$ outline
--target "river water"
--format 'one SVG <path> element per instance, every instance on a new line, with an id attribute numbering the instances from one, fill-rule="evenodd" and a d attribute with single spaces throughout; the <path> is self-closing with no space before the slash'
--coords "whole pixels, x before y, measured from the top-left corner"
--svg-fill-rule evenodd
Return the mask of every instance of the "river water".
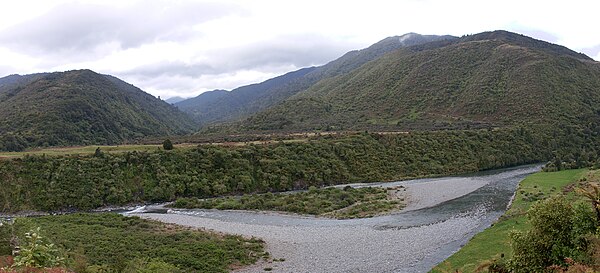
<path id="1" fill-rule="evenodd" d="M 364 219 L 339 220 L 278 214 L 237 211 L 199 210 L 170 210 L 165 214 L 141 214 L 145 209 L 138 209 L 134 214 L 163 221 L 211 229 L 219 231 L 263 238 L 267 242 L 269 250 L 275 258 L 283 257 L 287 261 L 268 266 L 273 267 L 275 272 L 426 272 L 458 250 L 473 236 L 489 226 L 503 214 L 512 197 L 519 182 L 529 174 L 539 171 L 541 166 L 537 165 L 529 165 L 519 167 L 474 173 L 469 175 L 371 184 L 367 186 L 387 187 L 425 183 L 452 183 L 469 181 L 481 183 L 485 182 L 483 186 L 468 194 L 427 208 Z M 242 272 L 262 272 L 264 266 L 260 265 Z M 433 186 L 431 190 L 432 195 L 441 194 Z M 361 184 L 353 184 L 357 187 L 366 186 Z"/>

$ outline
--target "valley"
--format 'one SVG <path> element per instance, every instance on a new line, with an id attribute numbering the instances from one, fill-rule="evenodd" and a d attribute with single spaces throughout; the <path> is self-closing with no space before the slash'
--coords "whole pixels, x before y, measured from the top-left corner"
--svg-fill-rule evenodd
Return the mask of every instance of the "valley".
<path id="1" fill-rule="evenodd" d="M 593 216 L 595 207 L 583 201 L 586 189 L 590 198 L 600 164 L 600 64 L 586 55 L 558 45 L 516 33 L 500 30 L 461 36 L 408 34 L 388 37 L 366 48 L 349 52 L 324 64 L 299 68 L 264 81 L 227 90 L 216 89 L 191 98 L 160 99 L 123 80 L 87 69 L 0 77 L 0 245 L 0 272 L 20 272 L 34 267 L 73 272 L 383 272 L 474 272 L 477 268 L 491 272 L 525 272 L 579 266 L 598 270 L 600 248 Z M 527 246 L 548 247 L 536 236 L 547 231 L 565 240 L 555 243 L 565 251 L 542 255 Z M 551 205 L 559 208 L 569 221 L 545 230 L 542 224 L 556 220 Z M 516 243 L 509 234 L 515 229 L 530 245 Z M 26 251 L 40 251 L 44 261 L 25 256 Z M 27 244 L 34 232 L 45 239 Z M 529 261 L 526 255 L 538 255 L 539 259 Z"/>
<path id="2" fill-rule="evenodd" d="M 274 258 L 284 258 L 284 261 L 267 263 L 235 272 L 264 272 L 263 268 L 270 267 L 279 272 L 322 272 L 326 271 L 349 272 L 426 272 L 434 265 L 442 261 L 475 234 L 499 217 L 505 209 L 516 186 L 526 175 L 539 171 L 539 166 L 526 166 L 515 168 L 474 174 L 464 177 L 460 176 L 386 183 L 375 183 L 377 187 L 394 187 L 402 184 L 409 191 L 415 186 L 414 203 L 418 205 L 420 199 L 435 200 L 424 206 L 416 206 L 412 209 L 372 218 L 341 220 L 269 213 L 263 213 L 236 211 L 175 209 L 166 214 L 135 214 L 141 217 L 189 226 L 207 228 L 224 232 L 264 238 L 267 244 L 267 248 Z M 447 195 L 446 187 L 453 187 L 459 191 L 457 196 Z M 416 192 L 420 188 L 424 189 L 428 194 L 419 196 Z"/>

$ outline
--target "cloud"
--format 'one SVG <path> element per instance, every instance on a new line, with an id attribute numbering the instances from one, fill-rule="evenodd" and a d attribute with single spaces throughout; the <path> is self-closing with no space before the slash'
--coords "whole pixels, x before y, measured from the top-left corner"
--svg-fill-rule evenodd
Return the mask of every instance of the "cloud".
<path id="1" fill-rule="evenodd" d="M 270 71 L 248 70 L 243 70 L 219 74 L 212 74 L 192 77 L 179 75 L 169 75 L 165 74 L 154 77 L 149 77 L 137 75 L 124 75 L 116 74 L 116 76 L 139 87 L 143 90 L 157 96 L 164 98 L 178 96 L 187 98 L 196 96 L 203 92 L 218 89 L 223 89 L 230 90 L 247 84 L 260 82 L 272 78 L 281 74 L 281 71 L 289 71 L 296 70 L 299 68 L 287 66 L 274 68 Z"/>
<path id="2" fill-rule="evenodd" d="M 514 31 L 537 39 L 546 41 L 552 43 L 557 43 L 559 42 L 559 38 L 555 35 L 551 33 L 538 29 L 533 29 L 521 26 L 517 26 L 512 30 Z"/>
<path id="3" fill-rule="evenodd" d="M 297 35 L 285 35 L 246 44 L 241 43 L 227 48 L 211 48 L 197 54 L 203 57 L 198 60 L 162 60 L 128 69 L 114 72 L 125 77 L 144 83 L 155 82 L 152 88 L 163 89 L 169 89 L 177 92 L 179 96 L 187 97 L 197 94 L 199 86 L 204 86 L 204 90 L 211 90 L 211 88 L 230 89 L 243 85 L 268 79 L 267 77 L 277 76 L 286 72 L 304 67 L 324 64 L 339 57 L 346 52 L 355 48 L 351 43 L 345 43 L 326 37 L 310 34 L 301 34 Z M 189 82 L 199 83 L 198 86 L 189 86 Z M 188 94 L 183 93 L 187 88 Z M 155 79 L 161 79 L 160 83 Z"/>
<path id="4" fill-rule="evenodd" d="M 124 75 L 132 75 L 140 77 L 151 78 L 162 76 L 166 76 L 199 77 L 203 75 L 218 74 L 223 73 L 224 69 L 218 69 L 208 64 L 199 63 L 197 64 L 189 64 L 182 61 L 166 61 L 142 66 L 120 73 Z"/>
<path id="5" fill-rule="evenodd" d="M 239 68 L 247 69 L 251 67 L 264 66 L 293 65 L 297 67 L 303 67 L 315 65 L 321 65 L 341 56 L 341 55 L 350 50 L 356 49 L 355 45 L 319 35 L 313 34 L 299 34 L 295 35 L 284 35 L 275 37 L 270 40 L 248 45 L 241 48 L 233 48 L 225 50 L 227 57 L 225 61 L 229 63 L 234 63 Z"/>
<path id="6" fill-rule="evenodd" d="M 12 67 L 4 65 L 0 65 L 0 77 L 4 77 L 4 75 L 8 75 L 12 73 Z"/>
<path id="7" fill-rule="evenodd" d="M 168 40 L 178 41 L 194 35 L 194 26 L 212 20 L 232 14 L 243 12 L 240 8 L 227 3 L 207 2 L 185 2 L 143 1 L 124 7 L 111 6 L 99 4 L 91 4 L 73 3 L 57 6 L 45 14 L 9 28 L 0 33 L 0 43 L 16 51 L 23 51 L 33 54 L 74 54 L 83 55 L 93 53 L 100 47 L 116 43 L 122 49 L 137 47 L 145 43 Z"/>
<path id="8" fill-rule="evenodd" d="M 26 74 L 39 72 L 89 68 L 100 73 L 115 75 L 155 95 L 166 97 L 177 95 L 189 97 L 211 89 L 229 89 L 261 81 L 302 67 L 324 64 L 339 57 L 348 51 L 366 47 L 386 37 L 411 32 L 442 35 L 449 34 L 458 36 L 496 29 L 505 29 L 566 46 L 600 60 L 599 32 L 595 31 L 597 4 L 582 0 L 572 0 L 571 5 L 540 5 L 534 2 L 511 0 L 505 3 L 490 4 L 472 0 L 445 1 L 431 0 L 351 2 L 338 0 L 326 1 L 314 0 L 292 1 L 258 0 L 253 1 L 233 0 L 22 0 L 5 2 L 0 10 L 0 76 L 17 73 Z"/>
<path id="9" fill-rule="evenodd" d="M 587 55 L 593 58 L 597 61 L 600 61 L 600 44 L 599 44 L 592 47 L 582 48 L 581 51 L 582 52 Z"/>

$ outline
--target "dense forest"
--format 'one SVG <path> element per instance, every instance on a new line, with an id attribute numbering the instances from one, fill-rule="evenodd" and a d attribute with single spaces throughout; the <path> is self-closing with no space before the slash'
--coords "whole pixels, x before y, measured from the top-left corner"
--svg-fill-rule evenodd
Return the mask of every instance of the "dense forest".
<path id="1" fill-rule="evenodd" d="M 303 142 L 231 147 L 204 145 L 193 148 L 151 152 L 132 152 L 113 154 L 99 152 L 92 156 L 26 156 L 21 159 L 0 161 L 0 205 L 3 212 L 30 210 L 54 211 L 59 210 L 89 209 L 110 205 L 120 205 L 136 202 L 172 201 L 178 197 L 208 197 L 249 193 L 273 192 L 354 182 L 370 182 L 438 175 L 457 174 L 551 160 L 555 158 L 555 168 L 587 166 L 597 158 L 598 144 L 590 135 L 571 128 L 543 132 L 522 127 L 487 130 L 416 132 L 402 134 L 373 134 L 365 133 L 343 136 L 325 136 Z"/>
<path id="2" fill-rule="evenodd" d="M 336 59 L 322 66 L 303 68 L 268 80 L 260 83 L 243 86 L 230 91 L 217 90 L 203 93 L 196 97 L 179 102 L 175 104 L 179 109 L 189 114 L 201 125 L 205 125 L 217 122 L 235 121 L 277 105 L 294 95 L 307 89 L 321 80 L 332 78 L 349 72 L 369 62 L 397 49 L 445 39 L 457 39 L 452 36 L 421 35 L 414 33 L 409 33 L 401 36 L 388 37 L 364 49 L 351 51 Z"/>
<path id="3" fill-rule="evenodd" d="M 415 130 L 480 128 L 513 125 L 525 122 L 550 124 L 558 120 L 579 125 L 581 117 L 593 115 L 600 120 L 600 66 L 588 57 L 563 47 L 505 31 L 495 31 L 463 37 L 459 39 L 434 42 L 398 49 L 346 73 L 322 80 L 281 103 L 249 117 L 243 121 L 228 127 L 215 129 L 243 132 L 249 131 L 364 130 Z"/>
<path id="4" fill-rule="evenodd" d="M 0 151 L 18 151 L 33 147 L 61 146 L 95 144 L 116 144 L 149 136 L 160 136 L 189 133 L 196 127 L 192 120 L 173 106 L 158 99 L 136 87 L 111 76 L 98 74 L 89 70 L 78 70 L 74 71 L 37 74 L 21 76 L 16 75 L 0 78 Z"/>

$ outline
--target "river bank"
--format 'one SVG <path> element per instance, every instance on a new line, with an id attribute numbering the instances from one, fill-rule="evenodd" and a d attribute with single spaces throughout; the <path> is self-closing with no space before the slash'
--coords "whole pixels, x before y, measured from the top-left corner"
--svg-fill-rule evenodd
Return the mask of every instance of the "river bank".
<path id="1" fill-rule="evenodd" d="M 450 272 L 473 272 L 480 265 L 488 262 L 493 259 L 499 259 L 502 253 L 508 260 L 511 256 L 512 250 L 511 245 L 510 234 L 515 231 L 526 232 L 530 227 L 526 213 L 530 206 L 539 200 L 558 195 L 573 189 L 572 184 L 591 173 L 586 169 L 571 169 L 554 172 L 540 172 L 529 176 L 519 184 L 518 190 L 515 194 L 513 202 L 510 207 L 499 220 L 490 227 L 475 236 L 461 249 L 431 271 L 435 273 Z"/>
<path id="2" fill-rule="evenodd" d="M 203 210 L 174 210 L 167 214 L 133 214 L 138 216 L 175 224 L 261 238 L 267 242 L 267 249 L 274 259 L 284 259 L 284 261 L 255 265 L 235 272 L 262 272 L 266 268 L 272 268 L 273 272 L 425 272 L 450 255 L 475 234 L 491 224 L 503 212 L 518 183 L 527 175 L 539 170 L 539 165 L 522 167 L 482 173 L 466 177 L 453 177 L 370 184 L 370 186 L 392 186 L 405 185 L 411 200 L 406 211 L 384 216 L 365 219 L 337 220 L 267 213 Z"/>

